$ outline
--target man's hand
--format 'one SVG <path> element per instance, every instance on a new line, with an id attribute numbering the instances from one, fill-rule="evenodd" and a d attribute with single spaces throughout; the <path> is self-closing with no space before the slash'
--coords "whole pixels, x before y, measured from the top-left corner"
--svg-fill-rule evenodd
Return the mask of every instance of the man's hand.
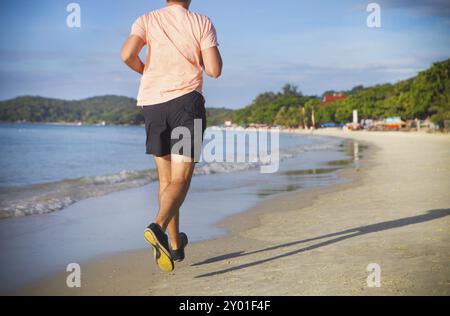
<path id="1" fill-rule="evenodd" d="M 145 45 L 145 41 L 140 37 L 135 35 L 128 36 L 128 38 L 122 48 L 120 55 L 122 61 L 135 71 L 141 74 L 144 72 L 145 66 L 139 58 L 139 54 Z"/>

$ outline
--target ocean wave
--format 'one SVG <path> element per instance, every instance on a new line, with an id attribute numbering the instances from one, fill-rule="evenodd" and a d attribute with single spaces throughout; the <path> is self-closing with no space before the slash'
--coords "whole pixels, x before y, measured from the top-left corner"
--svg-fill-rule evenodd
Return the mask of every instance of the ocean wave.
<path id="1" fill-rule="evenodd" d="M 143 171 L 123 171 L 115 174 L 102 176 L 85 177 L 49 183 L 35 185 L 23 188 L 4 188 L 0 189 L 0 219 L 11 217 L 15 217 L 38 214 L 43 214 L 61 210 L 66 207 L 76 202 L 86 198 L 95 197 L 115 192 L 145 185 L 158 178 L 156 170 L 145 170 Z"/>
<path id="2" fill-rule="evenodd" d="M 158 179 L 157 170 L 143 170 L 141 171 L 123 171 L 115 174 L 100 176 L 85 177 L 35 185 L 23 188 L 0 188 L 0 219 L 23 216 L 49 213 L 61 210 L 66 207 L 76 202 L 87 198 L 96 197 L 119 191 L 143 186 Z M 210 163 L 202 163 L 198 164 L 194 172 L 194 176 L 202 176 L 214 174 L 240 172 L 260 167 L 264 164 L 260 163 L 223 163 L 214 162 Z M 339 143 L 334 140 L 327 139 L 326 141 L 286 149 L 280 152 L 279 158 L 280 162 L 287 159 L 297 156 L 308 151 L 319 151 L 323 150 L 336 149 Z"/>

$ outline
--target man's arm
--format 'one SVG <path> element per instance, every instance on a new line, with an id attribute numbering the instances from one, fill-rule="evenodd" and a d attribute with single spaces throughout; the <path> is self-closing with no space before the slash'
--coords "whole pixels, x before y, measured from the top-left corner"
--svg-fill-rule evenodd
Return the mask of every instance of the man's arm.
<path id="1" fill-rule="evenodd" d="M 123 62 L 136 72 L 143 74 L 145 66 L 142 62 L 139 57 L 139 53 L 140 53 L 145 44 L 143 39 L 136 35 L 130 35 L 124 44 L 121 51 L 120 56 Z"/>
<path id="2" fill-rule="evenodd" d="M 204 69 L 207 75 L 214 78 L 218 78 L 221 75 L 223 63 L 222 60 L 221 55 L 217 46 L 216 46 L 203 50 L 202 51 L 202 57 Z"/>

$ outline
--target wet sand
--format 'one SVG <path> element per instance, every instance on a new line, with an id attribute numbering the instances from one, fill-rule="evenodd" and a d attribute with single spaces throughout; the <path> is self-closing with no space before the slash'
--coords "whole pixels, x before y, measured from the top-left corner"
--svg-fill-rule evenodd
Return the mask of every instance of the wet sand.
<path id="1" fill-rule="evenodd" d="M 347 168 L 339 173 L 352 182 L 331 187 L 282 194 L 260 204 L 244 213 L 233 216 L 219 224 L 229 232 L 225 237 L 189 245 L 185 262 L 176 265 L 174 273 L 164 274 L 154 266 L 151 250 L 121 253 L 82 264 L 81 289 L 69 289 L 66 285 L 67 273 L 63 272 L 22 289 L 15 294 L 43 295 L 263 295 L 450 295 L 450 136 L 412 133 L 347 133 L 335 130 L 320 130 L 314 134 L 355 139 L 370 144 L 369 151 L 365 152 L 363 169 Z M 370 288 L 367 284 L 367 265 L 377 263 L 381 269 L 381 288 Z"/>

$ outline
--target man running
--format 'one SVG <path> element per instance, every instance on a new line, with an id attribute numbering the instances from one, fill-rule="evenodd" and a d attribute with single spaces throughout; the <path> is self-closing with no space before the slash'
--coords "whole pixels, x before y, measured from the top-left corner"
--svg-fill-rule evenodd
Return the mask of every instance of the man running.
<path id="1" fill-rule="evenodd" d="M 218 46 L 216 30 L 208 17 L 189 11 L 191 0 L 169 0 L 166 7 L 151 12 L 139 17 L 134 23 L 130 34 L 121 51 L 121 58 L 130 68 L 142 75 L 138 97 L 138 106 L 143 107 L 147 137 L 146 144 L 147 154 L 154 155 L 159 177 L 159 210 L 154 223 L 150 224 L 144 233 L 144 237 L 154 250 L 155 260 L 160 269 L 166 272 L 174 271 L 174 261 L 183 261 L 185 256 L 184 249 L 189 241 L 185 233 L 179 233 L 179 210 L 187 194 L 195 164 L 199 158 L 198 143 L 201 146 L 206 125 L 205 101 L 202 95 L 203 72 L 214 78 L 219 78 L 222 70 L 222 61 Z M 178 135 L 179 129 L 190 132 L 190 147 L 183 146 L 180 151 L 177 145 L 181 140 Z M 139 54 L 145 45 L 148 45 L 145 65 L 139 58 Z M 170 244 L 166 233 L 166 229 L 170 237 Z M 200 124 L 201 128 L 196 127 Z"/>

